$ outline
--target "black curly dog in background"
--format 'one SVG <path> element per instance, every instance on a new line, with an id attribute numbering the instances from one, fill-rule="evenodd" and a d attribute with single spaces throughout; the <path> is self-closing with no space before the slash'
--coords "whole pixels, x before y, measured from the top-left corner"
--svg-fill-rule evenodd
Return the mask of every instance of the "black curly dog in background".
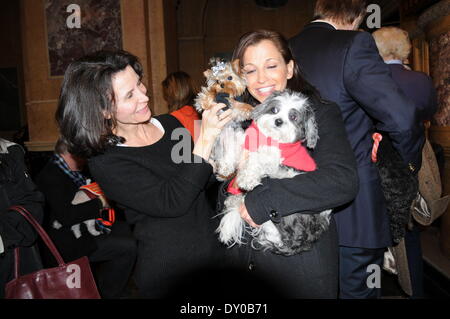
<path id="1" fill-rule="evenodd" d="M 413 202 L 417 195 L 418 189 L 417 171 L 413 173 L 410 168 L 404 163 L 400 155 L 394 148 L 391 141 L 387 135 L 382 133 L 382 138 L 378 148 L 376 164 L 380 175 L 382 188 L 386 201 L 387 209 L 390 219 L 390 227 L 393 241 L 398 244 L 404 236 L 411 217 L 411 207 Z"/>

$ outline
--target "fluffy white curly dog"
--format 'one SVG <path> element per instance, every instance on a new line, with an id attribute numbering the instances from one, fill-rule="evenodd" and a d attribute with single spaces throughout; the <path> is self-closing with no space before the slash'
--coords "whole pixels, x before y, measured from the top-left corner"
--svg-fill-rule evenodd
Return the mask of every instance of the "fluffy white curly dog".
<path id="1" fill-rule="evenodd" d="M 242 159 L 239 165 L 236 177 L 236 184 L 241 190 L 250 191 L 260 184 L 263 177 L 278 178 L 291 178 L 299 174 L 316 169 L 314 160 L 310 157 L 303 144 L 310 149 L 314 148 L 319 137 L 314 114 L 306 96 L 288 90 L 276 92 L 255 108 L 252 114 L 253 123 L 246 131 L 245 141 L 241 148 Z M 313 243 L 328 229 L 331 209 L 320 213 L 295 213 L 281 218 L 279 223 L 268 221 L 256 229 L 251 227 L 240 217 L 239 209 L 245 198 L 245 193 L 235 193 L 225 200 L 223 214 L 220 224 L 217 230 L 221 242 L 231 246 L 244 243 L 245 230 L 249 232 L 252 238 L 251 242 L 252 248 L 267 250 L 287 256 L 296 254 L 310 249 Z"/>

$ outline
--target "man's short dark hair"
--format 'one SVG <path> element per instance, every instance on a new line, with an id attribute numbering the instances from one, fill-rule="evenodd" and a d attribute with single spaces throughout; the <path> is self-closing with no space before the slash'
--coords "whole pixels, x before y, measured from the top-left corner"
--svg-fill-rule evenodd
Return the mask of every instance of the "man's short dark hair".
<path id="1" fill-rule="evenodd" d="M 314 16 L 314 20 L 321 19 L 325 19 L 333 21 L 338 23 L 345 24 L 351 24 L 357 19 L 363 17 L 366 13 L 366 0 L 317 0 L 315 7 Z"/>

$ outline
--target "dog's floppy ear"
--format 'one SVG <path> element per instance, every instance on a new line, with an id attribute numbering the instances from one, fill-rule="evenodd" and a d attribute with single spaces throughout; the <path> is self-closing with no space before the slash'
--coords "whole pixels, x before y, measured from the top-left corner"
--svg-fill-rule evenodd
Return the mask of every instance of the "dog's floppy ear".
<path id="1" fill-rule="evenodd" d="M 267 105 L 265 103 L 262 103 L 257 105 L 253 108 L 250 118 L 255 121 L 259 119 L 260 116 L 264 114 L 266 109 L 267 109 Z"/>
<path id="2" fill-rule="evenodd" d="M 259 104 L 254 107 L 252 112 L 251 115 L 251 119 L 256 121 L 257 119 L 258 121 L 259 117 L 266 113 L 267 113 L 267 109 L 276 102 L 274 99 L 274 98 L 275 93 L 270 96 L 262 103 Z"/>
<path id="3" fill-rule="evenodd" d="M 241 70 L 240 64 L 240 60 L 238 59 L 234 59 L 236 60 L 233 60 L 231 64 L 232 66 L 233 71 L 240 76 L 242 75 Z"/>
<path id="4" fill-rule="evenodd" d="M 305 137 L 307 145 L 307 147 L 312 149 L 316 146 L 318 139 L 318 131 L 317 124 L 315 118 L 314 112 L 311 107 L 307 106 L 305 110 L 304 117 Z"/>

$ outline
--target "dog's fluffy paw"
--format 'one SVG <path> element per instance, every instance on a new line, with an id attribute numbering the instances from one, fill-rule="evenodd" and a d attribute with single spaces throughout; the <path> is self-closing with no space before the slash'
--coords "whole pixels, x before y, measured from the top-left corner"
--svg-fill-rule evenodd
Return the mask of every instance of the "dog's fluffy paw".
<path id="1" fill-rule="evenodd" d="M 228 177 L 235 173 L 237 168 L 239 159 L 242 152 L 242 145 L 244 141 L 245 137 L 243 129 L 239 127 L 237 128 L 232 125 L 227 125 L 222 131 L 215 143 L 212 152 L 211 157 L 216 164 L 214 173 L 221 178 Z"/>
<path id="2" fill-rule="evenodd" d="M 239 245 L 243 243 L 243 238 L 245 227 L 245 222 L 241 217 L 239 211 L 240 206 L 244 201 L 244 195 L 234 195 L 227 198 L 224 203 L 224 213 L 219 225 L 216 231 L 219 235 L 219 241 L 229 246 L 232 246 L 237 243 Z"/>
<path id="3" fill-rule="evenodd" d="M 266 174 L 270 176 L 280 170 L 280 166 L 282 163 L 283 158 L 281 156 L 281 151 L 278 147 L 270 146 L 261 146 L 255 154 L 260 167 L 263 169 Z"/>
<path id="4" fill-rule="evenodd" d="M 251 191 L 252 190 L 261 183 L 261 179 L 260 176 L 258 176 L 251 174 L 251 171 L 239 171 L 236 178 L 237 185 L 238 185 L 240 189 L 247 191 Z"/>
<path id="5" fill-rule="evenodd" d="M 275 226 L 272 221 L 266 221 L 259 229 L 255 229 L 252 233 L 252 236 L 255 237 L 262 246 L 270 246 L 274 245 L 275 246 L 280 247 L 284 244 L 283 243 L 281 236 L 278 230 Z"/>
<path id="6" fill-rule="evenodd" d="M 226 178 L 234 173 L 236 169 L 236 165 L 233 163 L 225 163 L 221 162 L 223 163 L 217 163 L 217 166 L 216 175 L 222 176 Z"/>
<path id="7" fill-rule="evenodd" d="M 281 154 L 279 148 L 268 146 L 262 146 L 255 152 L 250 152 L 248 159 L 239 170 L 237 176 L 237 183 L 240 188 L 247 191 L 252 190 L 261 183 L 262 178 L 276 174 L 280 170 L 281 158 Z"/>

